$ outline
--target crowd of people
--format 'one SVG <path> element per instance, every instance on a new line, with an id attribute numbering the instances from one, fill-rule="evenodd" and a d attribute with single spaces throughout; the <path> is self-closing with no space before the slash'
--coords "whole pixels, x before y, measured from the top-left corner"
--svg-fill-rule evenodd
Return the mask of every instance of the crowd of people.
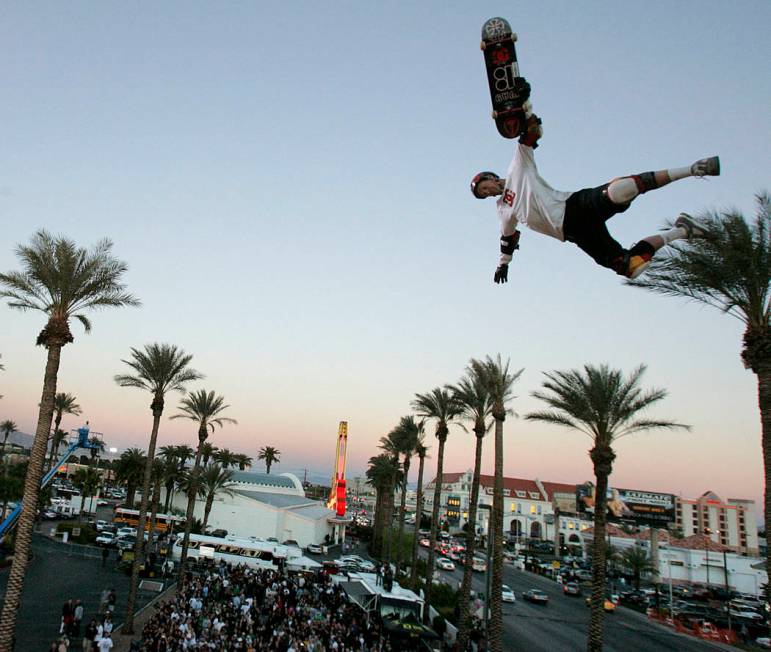
<path id="1" fill-rule="evenodd" d="M 81 633 L 81 621 L 83 620 L 84 610 L 81 600 L 68 599 L 62 606 L 62 615 L 59 636 L 49 647 L 50 652 L 68 652 L 74 648 L 73 644 L 75 640 L 82 637 L 82 649 L 86 652 L 109 652 L 114 645 L 112 640 L 113 622 L 113 614 L 115 609 L 116 599 L 115 588 L 103 590 L 100 601 L 99 617 L 91 619 Z"/>
<path id="2" fill-rule="evenodd" d="M 229 651 L 314 652 L 386 652 L 393 649 L 383 635 L 378 624 L 349 602 L 341 587 L 332 583 L 327 575 L 285 575 L 271 569 L 258 569 L 221 563 L 196 574 L 190 573 L 174 598 L 162 604 L 143 629 L 141 650 L 145 652 Z"/>

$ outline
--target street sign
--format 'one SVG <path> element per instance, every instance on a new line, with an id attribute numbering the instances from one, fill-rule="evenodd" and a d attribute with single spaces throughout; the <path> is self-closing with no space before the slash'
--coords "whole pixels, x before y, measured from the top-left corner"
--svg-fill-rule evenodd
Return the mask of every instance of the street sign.
<path id="1" fill-rule="evenodd" d="M 552 562 L 552 568 L 556 570 L 558 570 L 560 567 L 560 562 L 555 560 L 555 561 Z"/>

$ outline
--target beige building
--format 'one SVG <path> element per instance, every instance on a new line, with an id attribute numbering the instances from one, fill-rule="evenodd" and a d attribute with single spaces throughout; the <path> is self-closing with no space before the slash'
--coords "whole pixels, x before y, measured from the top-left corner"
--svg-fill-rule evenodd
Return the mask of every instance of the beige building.
<path id="1" fill-rule="evenodd" d="M 713 542 L 721 544 L 731 550 L 741 554 L 758 555 L 758 532 L 754 501 L 742 499 L 729 499 L 725 501 L 710 490 L 697 499 L 693 500 L 677 497 L 676 502 L 676 527 L 681 529 L 684 537 L 699 534 L 706 534 Z"/>

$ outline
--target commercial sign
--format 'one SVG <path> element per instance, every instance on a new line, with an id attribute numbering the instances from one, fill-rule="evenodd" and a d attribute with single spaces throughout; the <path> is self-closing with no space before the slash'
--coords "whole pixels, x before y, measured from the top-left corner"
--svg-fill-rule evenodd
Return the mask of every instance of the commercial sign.
<path id="1" fill-rule="evenodd" d="M 460 516 L 461 501 L 460 496 L 447 496 L 446 515 L 449 522 L 456 524 L 459 522 Z"/>
<path id="2" fill-rule="evenodd" d="M 669 494 L 627 489 L 609 488 L 607 496 L 608 518 L 609 522 L 628 522 L 638 525 L 658 526 L 663 527 L 675 521 L 675 495 Z M 578 513 L 594 514 L 595 496 L 595 488 L 592 482 L 577 486 L 576 500 Z"/>

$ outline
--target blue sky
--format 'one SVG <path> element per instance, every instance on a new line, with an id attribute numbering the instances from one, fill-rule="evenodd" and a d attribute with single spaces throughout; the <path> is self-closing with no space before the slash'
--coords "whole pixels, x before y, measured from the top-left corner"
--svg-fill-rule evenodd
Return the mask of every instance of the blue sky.
<path id="1" fill-rule="evenodd" d="M 95 427 L 120 449 L 146 441 L 150 418 L 146 396 L 112 383 L 132 345 L 169 341 L 194 354 L 194 366 L 208 376 L 202 385 L 225 395 L 239 424 L 214 434 L 213 442 L 252 454 L 265 444 L 279 447 L 284 467 L 331 470 L 338 420 L 350 421 L 350 469 L 361 471 L 377 442 L 408 410 L 412 395 L 458 379 L 470 357 L 501 353 L 524 370 L 514 407 L 521 415 L 539 406 L 528 396 L 540 383 L 542 371 L 605 362 L 628 371 L 644 361 L 647 382 L 671 392 L 656 413 L 693 424 L 692 434 L 649 434 L 620 442 L 614 484 L 695 495 L 709 488 L 727 497 L 761 498 L 762 482 L 755 378 L 739 363 L 741 324 L 716 312 L 632 290 L 570 245 L 526 231 L 504 287 L 491 283 L 499 246 L 494 205 L 473 199 L 467 188 L 471 175 L 481 169 L 505 170 L 514 147 L 493 128 L 479 39 L 481 24 L 494 14 L 507 17 L 519 34 L 518 55 L 546 133 L 535 155 L 542 175 L 556 188 L 573 191 L 624 174 L 689 164 L 701 156 L 720 154 L 724 173 L 718 180 L 685 180 L 640 198 L 609 227 L 628 246 L 682 212 L 734 206 L 751 216 L 754 193 L 769 188 L 770 6 L 767 2 L 589 3 L 301 3 L 76 3 L 8 3 L 0 9 L 0 226 L 0 270 L 18 268 L 13 249 L 42 227 L 88 245 L 107 235 L 130 268 L 126 281 L 144 307 L 95 314 L 93 333 L 65 348 L 58 388 L 76 394 Z M 7 371 L 0 375 L 0 418 L 12 418 L 27 432 L 34 431 L 45 353 L 32 345 L 43 320 L 0 307 L 0 348 Z M 575 483 L 591 477 L 586 440 L 554 428 L 513 420 L 507 426 L 506 473 Z M 472 438 L 456 430 L 448 448 L 448 471 L 470 466 Z M 163 424 L 160 443 L 194 442 L 195 433 L 178 420 Z M 492 469 L 492 447 L 483 458 L 486 472 Z"/>

